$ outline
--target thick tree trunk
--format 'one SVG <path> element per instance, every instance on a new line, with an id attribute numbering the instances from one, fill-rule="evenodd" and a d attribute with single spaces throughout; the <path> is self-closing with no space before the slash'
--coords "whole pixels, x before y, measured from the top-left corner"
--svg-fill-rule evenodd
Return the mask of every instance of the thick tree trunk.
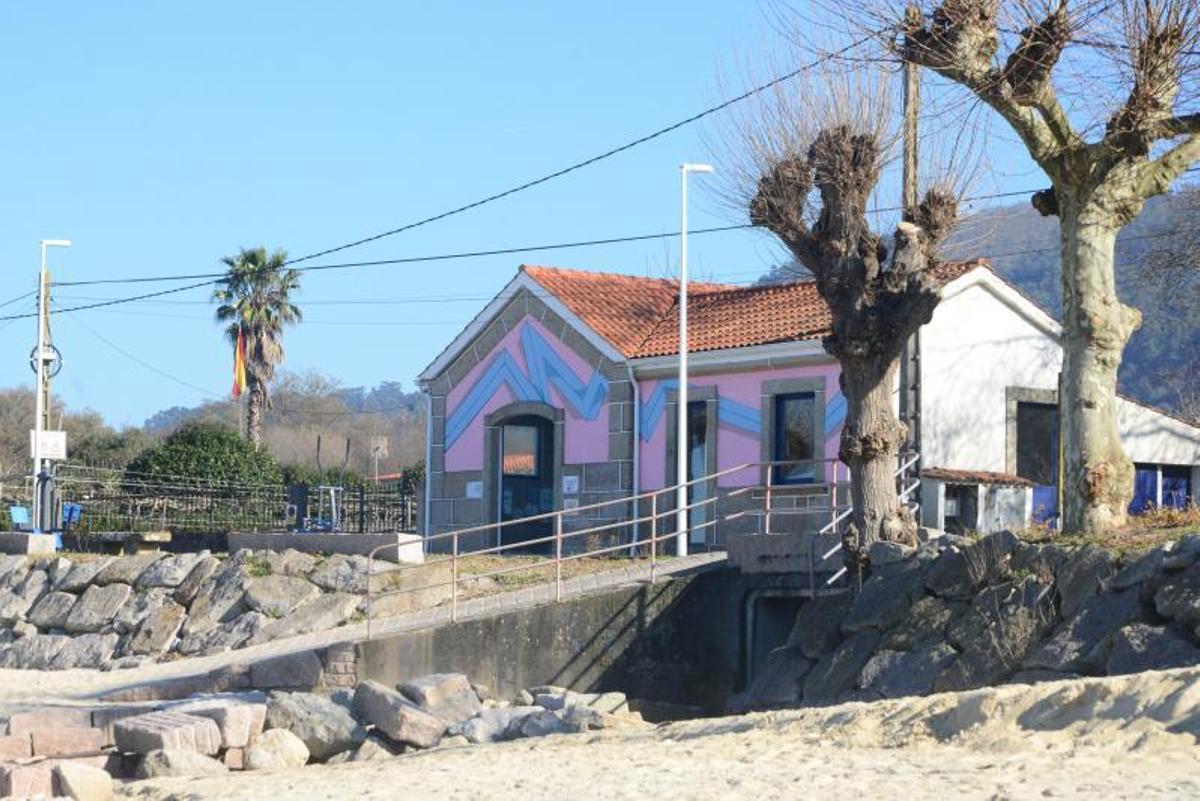
<path id="1" fill-rule="evenodd" d="M 1111 211 L 1089 207 L 1078 210 L 1066 208 L 1060 212 L 1062 244 L 1063 321 L 1063 361 L 1059 415 L 1064 458 L 1062 477 L 1064 491 L 1063 530 L 1071 532 L 1097 532 L 1123 523 L 1133 491 L 1134 467 L 1121 446 L 1116 419 L 1116 397 L 1117 373 L 1125 344 L 1140 322 L 1140 312 L 1121 303 L 1116 294 L 1114 260 L 1116 235 L 1121 223 Z"/>
<path id="2" fill-rule="evenodd" d="M 247 384 L 249 394 L 246 413 L 247 417 L 247 436 L 249 440 L 256 448 L 261 446 L 261 436 L 262 412 L 265 405 L 266 396 L 262 384 L 255 378 L 249 376 Z"/>
<path id="3" fill-rule="evenodd" d="M 897 418 L 893 409 L 893 390 L 899 366 L 897 357 L 882 365 L 878 360 L 842 358 L 841 384 L 847 403 L 847 418 L 842 432 L 839 457 L 850 469 L 853 509 L 852 524 L 845 542 L 852 561 L 864 562 L 866 553 L 872 543 L 880 539 L 911 544 L 916 542 L 916 526 L 911 514 L 901 507 L 895 480 L 896 456 L 905 434 L 905 427 Z"/>

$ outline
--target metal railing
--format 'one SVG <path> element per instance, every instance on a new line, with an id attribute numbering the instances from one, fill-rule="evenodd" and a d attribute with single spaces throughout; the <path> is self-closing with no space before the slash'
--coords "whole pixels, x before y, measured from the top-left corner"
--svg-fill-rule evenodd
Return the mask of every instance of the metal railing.
<path id="1" fill-rule="evenodd" d="M 749 516 L 758 516 L 757 534 L 773 534 L 778 517 L 829 515 L 829 520 L 814 537 L 814 542 L 849 518 L 849 477 L 844 465 L 834 459 L 789 462 L 780 461 L 744 463 L 679 484 L 568 509 L 561 509 L 513 520 L 486 523 L 428 536 L 424 541 L 428 561 L 376 570 L 377 555 L 395 545 L 378 546 L 368 553 L 367 628 L 370 639 L 378 600 L 390 596 L 449 588 L 450 621 L 457 621 L 462 584 L 507 576 L 524 571 L 553 571 L 555 601 L 562 601 L 564 565 L 577 560 L 624 556 L 649 560 L 649 582 L 655 583 L 661 562 L 670 556 L 670 544 L 686 537 L 691 546 L 694 532 L 706 531 L 703 549 L 720 548 L 719 526 Z M 510 554 L 529 556 L 534 548 L 549 551 L 549 559 L 463 574 L 463 559 Z M 448 562 L 450 577 L 379 591 L 378 582 Z M 684 505 L 690 518 L 701 511 L 706 519 L 689 523 L 684 531 L 677 530 L 675 500 L 681 488 L 710 487 L 705 497 Z M 781 484 L 780 468 L 820 464 L 820 478 L 831 473 L 832 481 Z M 504 542 L 504 528 L 544 522 L 547 533 L 511 542 Z M 837 581 L 829 581 L 818 587 L 816 572 L 837 551 L 836 547 L 817 562 L 809 556 L 810 591 L 814 594 Z M 722 487 L 720 479 L 753 471 L 757 474 L 749 485 Z M 719 514 L 719 503 L 748 495 L 747 508 Z M 615 510 L 614 519 L 587 525 L 587 517 L 597 518 Z M 615 534 L 616 543 L 596 544 L 604 533 Z M 566 529 L 566 520 L 584 520 L 586 525 L 570 530 Z M 479 541 L 490 541 L 493 532 L 497 544 L 475 547 Z M 576 551 L 572 547 L 583 538 L 593 538 Z M 786 498 L 791 506 L 777 505 Z M 632 512 L 649 507 L 648 513 Z M 668 527 L 659 531 L 663 519 Z M 754 503 L 758 494 L 762 504 Z"/>

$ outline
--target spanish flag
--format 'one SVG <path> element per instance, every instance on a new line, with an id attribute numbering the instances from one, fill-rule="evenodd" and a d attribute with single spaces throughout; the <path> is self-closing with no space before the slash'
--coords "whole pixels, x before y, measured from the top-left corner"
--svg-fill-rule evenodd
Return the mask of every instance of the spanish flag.
<path id="1" fill-rule="evenodd" d="M 245 390 L 247 385 L 246 374 L 246 344 L 244 333 L 239 329 L 237 340 L 235 345 L 232 394 L 235 399 L 239 398 Z"/>

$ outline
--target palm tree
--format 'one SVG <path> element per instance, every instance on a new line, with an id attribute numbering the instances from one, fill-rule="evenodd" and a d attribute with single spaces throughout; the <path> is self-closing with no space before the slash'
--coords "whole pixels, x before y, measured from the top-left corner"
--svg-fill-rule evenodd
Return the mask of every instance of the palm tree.
<path id="1" fill-rule="evenodd" d="M 291 294 L 299 289 L 299 271 L 285 268 L 288 254 L 280 249 L 269 255 L 264 247 L 249 249 L 243 248 L 236 257 L 224 257 L 221 262 L 229 269 L 214 293 L 213 300 L 220 304 L 216 311 L 216 321 L 227 324 L 226 335 L 236 349 L 240 333 L 244 337 L 246 389 L 249 394 L 246 414 L 249 440 L 257 447 L 261 444 L 262 411 L 269 406 L 269 382 L 274 378 L 276 366 L 283 361 L 282 333 L 285 326 L 299 322 L 302 317 L 301 311 L 290 299 Z"/>

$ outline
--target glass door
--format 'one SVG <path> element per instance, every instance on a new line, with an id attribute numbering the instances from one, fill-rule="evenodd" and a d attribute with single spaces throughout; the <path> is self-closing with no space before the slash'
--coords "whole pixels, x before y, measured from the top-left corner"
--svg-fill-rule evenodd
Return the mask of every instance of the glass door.
<path id="1" fill-rule="evenodd" d="M 709 444 L 707 401 L 695 401 L 688 404 L 688 481 L 699 479 L 709 474 L 708 464 Z M 693 506 L 689 511 L 689 544 L 703 544 L 710 536 L 711 526 L 703 525 L 711 520 L 714 512 L 710 503 L 702 506 Z M 688 487 L 688 506 L 710 499 L 712 489 L 709 481 L 698 481 Z"/>

